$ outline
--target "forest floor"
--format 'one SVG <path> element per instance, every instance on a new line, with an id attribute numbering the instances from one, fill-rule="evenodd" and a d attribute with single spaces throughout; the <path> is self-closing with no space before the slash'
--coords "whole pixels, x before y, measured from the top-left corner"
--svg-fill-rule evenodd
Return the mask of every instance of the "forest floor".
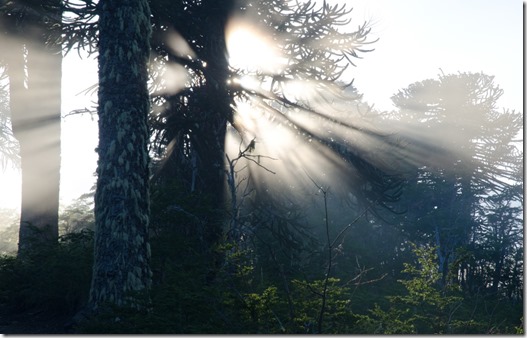
<path id="1" fill-rule="evenodd" d="M 68 333 L 67 324 L 71 322 L 71 316 L 46 313 L 45 311 L 20 313 L 9 313 L 8 310 L 0 306 L 0 334 L 59 334 Z"/>

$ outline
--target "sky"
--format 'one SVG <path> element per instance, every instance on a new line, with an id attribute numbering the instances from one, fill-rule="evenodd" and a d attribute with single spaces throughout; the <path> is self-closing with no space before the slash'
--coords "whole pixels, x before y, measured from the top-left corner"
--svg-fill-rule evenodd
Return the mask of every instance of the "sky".
<path id="1" fill-rule="evenodd" d="M 521 111 L 523 106 L 523 2 L 516 0 L 499 1 L 491 0 L 444 0 L 440 1 L 422 0 L 405 0 L 401 1 L 381 0 L 359 0 L 347 2 L 354 8 L 354 14 L 372 23 L 372 35 L 380 40 L 374 45 L 375 51 L 364 55 L 351 72 L 359 91 L 363 92 L 366 100 L 383 110 L 392 110 L 390 97 L 399 90 L 414 82 L 437 77 L 443 70 L 444 74 L 462 72 L 482 72 L 495 76 L 495 82 L 505 91 L 499 105 Z"/>
<path id="2" fill-rule="evenodd" d="M 345 76 L 355 79 L 354 85 L 364 94 L 364 99 L 378 109 L 393 110 L 390 97 L 400 89 L 406 88 L 411 83 L 437 77 L 442 71 L 446 74 L 461 72 L 482 72 L 495 76 L 495 82 L 504 90 L 504 94 L 498 103 L 500 107 L 523 111 L 523 2 L 516 0 L 497 1 L 493 0 L 444 0 L 440 1 L 424 0 L 359 0 L 345 2 L 348 7 L 353 7 L 352 18 L 352 29 L 368 20 L 372 24 L 371 39 L 380 38 L 373 46 L 375 50 L 362 56 Z M 65 205 L 90 190 L 95 181 L 97 134 L 96 119 L 88 115 L 66 116 L 70 111 L 92 106 L 94 98 L 81 93 L 97 82 L 97 65 L 94 59 L 79 59 L 76 52 L 72 52 L 64 59 L 63 68 L 62 144 L 61 203 Z M 0 177 L 0 208 L 20 208 L 20 176 L 15 170 L 7 169 Z"/>

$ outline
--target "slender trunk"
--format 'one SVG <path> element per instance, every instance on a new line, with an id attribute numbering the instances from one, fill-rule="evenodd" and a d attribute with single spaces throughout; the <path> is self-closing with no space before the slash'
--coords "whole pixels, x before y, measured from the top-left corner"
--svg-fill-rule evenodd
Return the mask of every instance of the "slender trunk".
<path id="1" fill-rule="evenodd" d="M 58 235 L 58 220 L 60 173 L 60 154 L 61 84 L 61 74 L 62 58 L 60 46 L 46 48 L 43 44 L 34 46 L 28 45 L 28 88 L 30 101 L 27 108 L 26 117 L 13 123 L 13 128 L 20 143 L 22 178 L 22 193 L 21 220 L 19 238 L 19 255 L 24 255 L 26 251 L 30 249 L 35 240 L 42 243 L 49 244 L 57 243 Z"/>
<path id="2" fill-rule="evenodd" d="M 199 127 L 196 139 L 196 149 L 199 157 L 198 170 L 201 180 L 201 189 L 210 198 L 212 214 L 207 217 L 210 221 L 205 232 L 206 245 L 213 246 L 220 240 L 222 233 L 224 211 L 226 207 L 225 202 L 225 183 L 226 179 L 225 172 L 225 145 L 226 129 L 228 121 L 232 120 L 232 99 L 227 88 L 229 73 L 225 35 L 225 27 L 233 4 L 233 0 L 205 0 L 203 4 L 203 22 L 209 23 L 203 28 L 203 34 L 205 38 L 203 48 L 199 53 L 199 57 L 208 63 L 204 70 L 205 79 L 204 98 L 200 104 L 200 110 L 205 122 Z"/>
<path id="3" fill-rule="evenodd" d="M 505 254 L 505 250 L 503 245 L 499 251 L 498 256 L 495 260 L 495 266 L 494 271 L 492 275 L 492 281 L 491 292 L 493 293 L 497 293 L 500 282 L 502 278 L 502 273 Z"/>
<path id="4" fill-rule="evenodd" d="M 101 10 L 99 25 L 99 102 L 98 108 L 99 122 L 99 159 L 97 171 L 98 177 L 95 198 L 95 210 L 96 224 L 93 273 L 90 297 L 90 308 L 96 310 L 105 303 L 136 308 L 144 307 L 137 293 L 145 294 L 148 303 L 148 291 L 151 285 L 150 250 L 148 241 L 149 203 L 148 181 L 149 177 L 147 144 L 149 139 L 147 120 L 149 109 L 149 99 L 147 87 L 147 63 L 149 55 L 150 13 L 147 0 L 130 0 L 125 2 L 118 0 L 103 0 L 99 3 Z"/>
<path id="5" fill-rule="evenodd" d="M 62 63 L 61 46 L 57 39 L 60 35 L 60 0 L 51 0 L 47 2 L 49 9 L 44 12 L 37 6 L 29 7 L 27 15 L 19 16 L 14 19 L 21 28 L 12 37 L 12 50 L 8 52 L 7 62 L 10 85 L 10 103 L 13 132 L 20 145 L 22 185 L 21 215 L 19 237 L 19 256 L 23 256 L 32 251 L 35 245 L 47 245 L 56 243 L 58 236 L 58 221 L 60 170 L 60 128 L 61 106 L 61 69 Z M 14 4 L 15 7 L 24 5 Z"/>

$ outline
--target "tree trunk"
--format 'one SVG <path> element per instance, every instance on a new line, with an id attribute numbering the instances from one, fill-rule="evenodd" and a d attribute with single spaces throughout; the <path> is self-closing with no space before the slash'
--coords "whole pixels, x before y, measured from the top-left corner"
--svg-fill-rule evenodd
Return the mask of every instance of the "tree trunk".
<path id="1" fill-rule="evenodd" d="M 147 117 L 149 110 L 149 99 L 147 87 L 147 63 L 149 55 L 150 13 L 147 0 L 130 0 L 125 2 L 118 0 L 103 0 L 99 3 L 101 11 L 99 22 L 99 103 L 98 107 L 99 123 L 99 154 L 97 187 L 95 197 L 95 210 L 96 224 L 93 273 L 90 297 L 90 307 L 96 311 L 103 303 L 140 308 L 144 305 L 137 297 L 137 293 L 147 293 L 151 285 L 150 250 L 148 241 L 149 201 L 148 181 L 149 177 L 147 144 L 149 139 L 147 124 Z"/>
<path id="2" fill-rule="evenodd" d="M 201 179 L 200 189 L 210 198 L 212 214 L 206 216 L 209 221 L 205 230 L 205 237 L 207 245 L 212 246 L 216 245 L 221 238 L 224 219 L 225 203 L 225 142 L 227 123 L 232 120 L 233 108 L 232 110 L 233 100 L 227 88 L 227 82 L 229 78 L 229 69 L 225 36 L 225 27 L 234 4 L 233 0 L 204 0 L 202 4 L 201 20 L 208 23 L 201 28 L 204 38 L 203 48 L 198 52 L 199 58 L 206 61 L 207 65 L 204 69 L 205 83 L 203 90 L 204 99 L 200 101 L 200 109 L 204 122 L 198 128 L 195 146 L 199 157 L 197 170 Z"/>
<path id="3" fill-rule="evenodd" d="M 206 199 L 209 209 L 204 216 L 207 221 L 199 237 L 203 239 L 204 251 L 208 257 L 209 263 L 209 272 L 206 277 L 209 283 L 215 279 L 217 271 L 223 260 L 222 254 L 217 251 L 217 246 L 222 239 L 226 208 L 225 199 L 225 183 L 226 179 L 225 170 L 225 144 L 227 123 L 232 120 L 233 108 L 232 110 L 233 100 L 227 88 L 229 73 L 225 35 L 225 27 L 233 5 L 233 0 L 204 0 L 202 3 L 201 22 L 207 22 L 199 28 L 203 34 L 203 48 L 198 51 L 198 57 L 206 62 L 207 66 L 203 70 L 205 78 L 205 84 L 202 89 L 202 98 L 199 102 L 199 110 L 203 121 L 197 128 L 194 139 L 194 143 L 198 159 L 196 169 L 198 176 L 197 190 L 201 192 Z"/>
<path id="4" fill-rule="evenodd" d="M 61 33 L 61 17 L 60 0 L 48 0 L 45 9 L 40 6 L 24 6 L 24 4 L 13 3 L 11 24 L 19 29 L 11 28 L 11 49 L 7 54 L 8 72 L 10 84 L 10 105 L 13 133 L 20 145 L 22 188 L 21 212 L 18 255 L 23 257 L 33 250 L 35 245 L 47 245 L 56 243 L 58 238 L 58 218 L 60 175 L 60 137 L 61 99 L 61 70 L 62 62 L 61 45 L 58 39 Z"/>
<path id="5" fill-rule="evenodd" d="M 230 74 L 225 37 L 225 27 L 235 3 L 233 0 L 204 0 L 193 5 L 191 10 L 192 20 L 181 19 L 189 15 L 182 7 L 179 14 L 175 11 L 172 23 L 176 30 L 184 36 L 194 48 L 197 55 L 196 59 L 204 62 L 206 66 L 196 68 L 196 73 L 204 72 L 200 84 L 193 88 L 189 105 L 180 105 L 181 97 L 176 95 L 170 98 L 172 107 L 182 107 L 180 112 L 175 108 L 169 114 L 170 122 L 165 122 L 169 133 L 165 136 L 170 144 L 170 151 L 156 175 L 155 182 L 161 184 L 176 178 L 182 182 L 187 191 L 202 197 L 204 208 L 199 218 L 206 220 L 203 225 L 193 230 L 200 242 L 202 251 L 210 257 L 212 271 L 221 259 L 214 251 L 222 236 L 225 217 L 225 168 L 225 139 L 228 122 L 232 120 L 233 110 L 233 98 L 227 85 Z M 162 31 L 160 39 L 164 39 Z"/>

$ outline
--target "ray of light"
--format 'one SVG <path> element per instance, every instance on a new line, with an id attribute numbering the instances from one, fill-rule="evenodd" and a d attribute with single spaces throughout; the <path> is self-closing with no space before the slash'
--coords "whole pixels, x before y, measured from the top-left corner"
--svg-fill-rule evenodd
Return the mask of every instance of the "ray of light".
<path id="1" fill-rule="evenodd" d="M 289 105 L 279 105 L 272 101 L 276 99 L 266 88 L 266 82 L 257 88 L 253 77 L 253 82 L 241 81 L 241 85 L 249 82 L 251 92 L 259 94 L 237 102 L 238 110 L 234 121 L 243 129 L 242 138 L 247 142 L 254 139 L 255 145 L 252 157 L 258 159 L 258 166 L 250 163 L 250 174 L 255 185 L 267 191 L 286 192 L 291 198 L 300 201 L 315 190 L 313 182 L 331 189 L 333 193 L 351 200 L 359 187 L 365 188 L 364 175 L 359 173 L 353 158 L 363 161 L 387 173 L 398 173 L 404 176 L 419 167 L 426 167 L 430 170 L 450 170 L 454 159 L 461 163 L 471 161 L 471 151 L 458 146 L 470 135 L 476 135 L 480 126 L 477 121 L 464 121 L 458 118 L 455 124 L 446 124 L 434 129 L 426 128 L 423 124 L 404 119 L 364 115 L 364 104 L 352 93 L 342 93 L 336 88 L 320 91 L 320 84 L 315 81 L 291 81 L 291 88 L 282 87 Z M 235 154 L 243 140 L 231 133 L 228 140 L 228 153 Z M 310 109 L 304 109 L 295 105 L 301 102 L 308 102 Z M 460 167 L 457 172 L 471 168 Z M 261 170 L 260 165 L 269 170 Z"/>

